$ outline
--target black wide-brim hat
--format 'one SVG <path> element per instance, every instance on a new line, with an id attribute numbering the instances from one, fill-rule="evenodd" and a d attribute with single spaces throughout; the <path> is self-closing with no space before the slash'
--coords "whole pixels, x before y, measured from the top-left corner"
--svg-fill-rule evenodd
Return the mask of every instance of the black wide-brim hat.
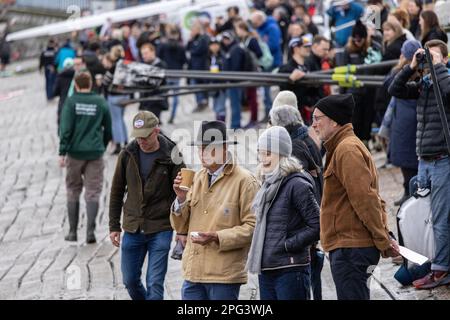
<path id="1" fill-rule="evenodd" d="M 221 121 L 203 121 L 200 129 L 198 133 L 197 140 L 190 143 L 189 142 L 189 146 L 202 146 L 209 145 L 230 144 L 237 144 L 238 142 L 234 140 L 228 140 L 227 135 L 226 124 Z"/>

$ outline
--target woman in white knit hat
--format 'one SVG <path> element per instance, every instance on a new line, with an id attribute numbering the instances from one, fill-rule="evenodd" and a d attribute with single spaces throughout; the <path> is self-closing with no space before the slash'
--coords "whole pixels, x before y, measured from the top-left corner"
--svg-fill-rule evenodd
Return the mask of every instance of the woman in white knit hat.
<path id="1" fill-rule="evenodd" d="M 264 300 L 304 300 L 309 299 L 310 285 L 309 265 L 310 261 L 309 247 L 319 239 L 319 208 L 314 195 L 314 183 L 310 175 L 304 171 L 297 159 L 292 156 L 292 141 L 285 127 L 273 126 L 262 133 L 258 141 L 258 162 L 257 177 L 262 185 L 255 198 L 253 205 L 257 221 L 249 254 L 247 265 L 248 271 L 259 275 L 260 298 Z"/>

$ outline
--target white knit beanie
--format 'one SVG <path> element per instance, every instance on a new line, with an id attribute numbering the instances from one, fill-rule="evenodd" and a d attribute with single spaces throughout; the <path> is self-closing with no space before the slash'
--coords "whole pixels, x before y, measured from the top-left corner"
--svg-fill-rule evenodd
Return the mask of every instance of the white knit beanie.
<path id="1" fill-rule="evenodd" d="M 261 135 L 258 140 L 258 150 L 270 151 L 271 153 L 275 153 L 285 157 L 290 157 L 292 153 L 292 141 L 290 136 L 287 130 L 283 127 L 277 126 L 273 126 L 264 131 Z"/>

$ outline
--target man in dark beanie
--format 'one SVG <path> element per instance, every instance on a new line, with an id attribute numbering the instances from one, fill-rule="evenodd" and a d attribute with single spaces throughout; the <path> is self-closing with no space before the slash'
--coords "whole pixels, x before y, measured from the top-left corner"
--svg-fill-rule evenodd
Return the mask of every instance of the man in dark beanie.
<path id="1" fill-rule="evenodd" d="M 377 170 L 369 152 L 362 142 L 355 135 L 351 124 L 353 111 L 355 104 L 352 94 L 329 95 L 318 101 L 313 112 L 313 128 L 326 149 L 326 162 L 324 170 L 324 186 L 322 199 L 320 224 L 321 232 L 321 243 L 325 251 L 329 252 L 332 275 L 336 286 L 338 300 L 370 300 L 370 292 L 367 281 L 370 276 L 370 266 L 376 266 L 380 258 L 380 252 L 383 257 L 393 257 L 398 255 L 398 247 L 396 243 L 391 237 L 387 225 L 387 215 L 385 209 L 385 203 L 379 196 Z"/>

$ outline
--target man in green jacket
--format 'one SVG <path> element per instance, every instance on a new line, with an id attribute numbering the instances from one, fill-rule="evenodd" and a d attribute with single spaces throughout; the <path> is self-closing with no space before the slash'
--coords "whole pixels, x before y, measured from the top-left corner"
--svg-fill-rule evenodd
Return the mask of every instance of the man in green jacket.
<path id="1" fill-rule="evenodd" d="M 79 216 L 79 198 L 84 185 L 87 216 L 87 243 L 95 243 L 95 222 L 99 206 L 99 200 L 103 183 L 103 154 L 112 136 L 111 129 L 111 118 L 107 104 L 104 98 L 92 92 L 92 78 L 88 72 L 81 72 L 74 77 L 76 93 L 66 100 L 62 111 L 60 129 L 60 144 L 59 151 L 61 167 L 67 167 L 66 180 L 68 216 L 70 229 L 68 234 L 65 238 L 66 241 L 77 241 L 77 231 Z"/>

